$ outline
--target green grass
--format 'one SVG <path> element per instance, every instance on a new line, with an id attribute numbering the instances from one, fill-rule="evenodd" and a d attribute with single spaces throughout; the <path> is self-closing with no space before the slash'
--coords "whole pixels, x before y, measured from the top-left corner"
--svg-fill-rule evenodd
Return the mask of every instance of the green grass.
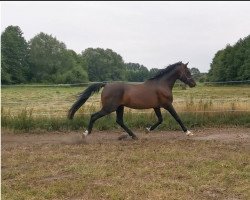
<path id="1" fill-rule="evenodd" d="M 89 122 L 90 116 L 86 115 L 76 117 L 72 120 L 69 120 L 65 117 L 33 117 L 32 112 L 24 111 L 17 116 L 9 116 L 5 114 L 2 114 L 2 127 L 15 130 L 23 130 L 28 131 L 36 129 L 41 129 L 49 131 L 64 130 L 77 130 L 86 128 Z M 239 126 L 250 127 L 250 114 L 243 112 L 235 112 L 227 113 L 229 112 L 211 113 L 190 113 L 181 113 L 180 117 L 185 125 L 189 128 L 202 127 L 208 127 L 231 126 Z M 127 112 L 124 116 L 124 120 L 126 125 L 131 128 L 138 129 L 144 129 L 154 124 L 157 120 L 157 119 L 154 113 L 139 113 Z M 111 114 L 96 121 L 94 125 L 94 129 L 103 130 L 110 130 L 119 128 L 119 125 L 116 124 L 116 118 L 115 114 Z M 178 130 L 181 128 L 178 124 L 169 113 L 165 112 L 163 116 L 164 120 L 162 124 L 157 128 L 160 130 Z"/>

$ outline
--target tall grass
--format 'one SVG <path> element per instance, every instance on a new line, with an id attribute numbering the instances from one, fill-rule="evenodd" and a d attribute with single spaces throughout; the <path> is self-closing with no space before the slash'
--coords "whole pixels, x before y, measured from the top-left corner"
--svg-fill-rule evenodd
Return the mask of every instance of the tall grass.
<path id="1" fill-rule="evenodd" d="M 86 128 L 88 124 L 90 118 L 90 114 L 77 116 L 72 120 L 68 120 L 66 116 L 62 117 L 54 116 L 56 117 L 34 117 L 32 110 L 25 109 L 17 115 L 12 116 L 6 110 L 2 109 L 1 117 L 2 119 L 2 127 L 15 130 L 23 130 L 28 131 L 32 130 L 39 129 L 50 131 L 67 130 L 80 130 Z M 233 111 L 231 112 L 215 112 L 217 113 L 209 112 L 191 112 L 179 113 L 180 116 L 185 125 L 189 128 L 223 126 L 223 125 L 238 126 L 250 127 L 250 112 L 237 112 Z M 124 118 L 125 124 L 132 129 L 143 129 L 155 123 L 158 120 L 153 112 L 149 113 L 135 113 L 129 110 L 125 113 Z M 106 130 L 117 129 L 120 127 L 116 123 L 116 117 L 114 113 L 97 120 L 94 125 L 94 129 L 101 130 Z M 162 124 L 157 128 L 160 130 L 179 130 L 180 128 L 177 123 L 169 113 L 164 112 L 163 116 L 164 120 Z"/>
<path id="2" fill-rule="evenodd" d="M 66 117 L 68 110 L 76 99 L 76 94 L 84 90 L 84 87 L 51 87 L 47 88 L 39 87 L 39 89 L 34 87 L 10 87 L 6 88 L 2 88 L 2 109 L 1 113 L 2 123 L 2 127 L 17 130 L 28 130 L 41 129 L 50 131 L 59 130 L 79 130 L 87 127 L 91 113 L 93 113 L 100 109 L 100 93 L 93 95 L 79 110 L 73 120 L 68 120 Z M 250 119 L 250 87 L 237 87 L 235 86 L 225 87 L 198 86 L 192 89 L 182 90 L 176 86 L 173 90 L 174 98 L 173 104 L 185 125 L 189 128 L 191 127 L 212 126 L 220 126 L 224 125 L 231 126 L 237 126 L 237 125 L 249 127 Z M 141 110 L 125 109 L 124 122 L 132 129 L 142 129 L 155 123 L 158 120 L 152 110 Z M 119 127 L 115 122 L 115 113 L 98 120 L 95 124 L 94 129 L 101 130 L 118 129 Z M 181 129 L 176 121 L 167 112 L 162 110 L 164 114 L 164 123 L 158 128 L 162 130 Z"/>
<path id="3" fill-rule="evenodd" d="M 67 111 L 77 99 L 76 95 L 83 91 L 85 87 L 12 87 L 2 88 L 1 94 L 2 104 L 4 109 L 9 111 L 11 115 L 16 115 L 26 109 L 33 109 L 32 114 L 34 117 L 43 115 L 46 116 L 65 116 Z M 184 111 L 201 111 L 205 110 L 207 111 L 246 110 L 250 111 L 250 87 L 239 87 L 234 86 L 226 87 L 201 86 L 199 85 L 194 88 L 187 88 L 186 90 L 182 90 L 178 87 L 174 87 L 173 92 L 174 103 L 173 104 L 177 111 L 177 112 Z M 95 109 L 100 109 L 100 96 L 101 92 L 93 95 L 83 106 L 84 113 L 92 113 L 89 107 L 95 107 Z M 133 112 L 139 112 L 134 110 Z"/>

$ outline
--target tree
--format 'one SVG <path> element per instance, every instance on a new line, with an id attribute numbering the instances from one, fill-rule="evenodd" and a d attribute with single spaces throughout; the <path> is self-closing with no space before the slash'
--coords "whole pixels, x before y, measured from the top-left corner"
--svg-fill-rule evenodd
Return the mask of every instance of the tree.
<path id="1" fill-rule="evenodd" d="M 211 67 L 208 74 L 208 79 L 211 81 L 235 81 L 239 80 L 240 81 L 249 80 L 250 78 L 250 35 L 242 39 L 241 39 L 234 45 L 233 46 L 227 45 L 225 49 L 220 50 L 216 53 L 210 66 Z"/>
<path id="2" fill-rule="evenodd" d="M 19 26 L 8 26 L 5 30 L 1 35 L 1 64 L 2 68 L 1 75 L 1 80 L 2 84 L 19 83 L 23 83 L 27 81 L 27 76 L 29 72 L 28 57 L 28 45 L 26 41 L 23 36 L 23 34 Z"/>
<path id="3" fill-rule="evenodd" d="M 89 80 L 92 81 L 110 81 L 115 80 L 113 81 L 123 80 L 125 79 L 124 72 L 124 64 L 123 60 L 121 56 L 110 49 L 105 50 L 101 48 L 97 48 L 95 49 L 93 48 L 89 48 L 82 52 L 82 58 L 86 61 L 88 72 Z"/>
<path id="4" fill-rule="evenodd" d="M 144 66 L 137 63 L 126 63 L 125 66 L 125 77 L 127 81 L 138 82 L 142 82 L 146 80 L 148 77 L 149 79 L 149 73 L 148 69 Z"/>
<path id="5" fill-rule="evenodd" d="M 151 68 L 149 72 L 149 77 L 153 77 L 156 73 L 157 75 L 157 72 L 161 69 L 155 68 Z"/>
<path id="6" fill-rule="evenodd" d="M 223 63 L 224 57 L 223 50 L 221 50 L 216 53 L 210 66 L 210 69 L 208 73 L 208 79 L 211 81 L 224 81 L 225 79 L 225 77 L 223 67 L 224 66 Z"/>
<path id="7" fill-rule="evenodd" d="M 80 55 L 76 54 L 73 50 L 67 50 L 63 52 L 62 61 L 62 65 L 55 76 L 56 76 L 54 83 L 79 83 L 86 82 L 88 81 L 87 66 L 85 60 L 82 59 Z"/>
<path id="8" fill-rule="evenodd" d="M 86 71 L 87 67 L 85 62 L 82 60 L 81 56 L 77 55 L 73 50 L 68 50 L 63 42 L 61 42 L 51 35 L 46 34 L 41 32 L 29 41 L 30 49 L 30 54 L 31 74 L 30 79 L 34 82 L 64 83 L 69 83 L 84 82 L 88 81 L 88 77 Z"/>
<path id="9" fill-rule="evenodd" d="M 192 75 L 192 76 L 196 81 L 200 81 L 199 80 L 201 76 L 201 74 L 198 68 L 191 68 L 190 71 Z"/>
<path id="10" fill-rule="evenodd" d="M 55 75 L 58 71 L 62 65 L 63 56 L 63 52 L 66 51 L 66 45 L 63 43 L 59 41 L 51 35 L 46 34 L 41 32 L 33 38 L 31 39 L 29 43 L 30 47 L 30 55 L 31 71 L 31 75 L 32 81 L 37 82 L 42 82 L 44 81 L 51 82 L 55 81 L 53 79 Z"/>

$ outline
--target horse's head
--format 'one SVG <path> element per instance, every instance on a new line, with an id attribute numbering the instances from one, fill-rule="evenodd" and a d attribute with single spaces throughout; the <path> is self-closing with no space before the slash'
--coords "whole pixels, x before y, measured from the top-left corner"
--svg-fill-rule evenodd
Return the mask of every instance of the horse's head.
<path id="1" fill-rule="evenodd" d="M 188 64 L 189 63 L 183 64 L 182 62 L 180 69 L 179 80 L 180 80 L 186 84 L 190 87 L 195 87 L 196 85 L 196 83 L 192 77 L 192 76 L 187 66 Z"/>

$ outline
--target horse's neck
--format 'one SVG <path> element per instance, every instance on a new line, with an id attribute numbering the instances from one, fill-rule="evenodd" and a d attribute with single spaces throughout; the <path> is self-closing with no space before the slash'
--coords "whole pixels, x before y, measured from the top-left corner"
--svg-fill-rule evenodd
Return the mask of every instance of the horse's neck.
<path id="1" fill-rule="evenodd" d="M 178 78 L 178 75 L 176 74 L 170 74 L 172 73 L 168 74 L 167 75 L 162 77 L 159 81 L 163 84 L 166 85 L 172 90 L 173 87 L 175 83 Z"/>

